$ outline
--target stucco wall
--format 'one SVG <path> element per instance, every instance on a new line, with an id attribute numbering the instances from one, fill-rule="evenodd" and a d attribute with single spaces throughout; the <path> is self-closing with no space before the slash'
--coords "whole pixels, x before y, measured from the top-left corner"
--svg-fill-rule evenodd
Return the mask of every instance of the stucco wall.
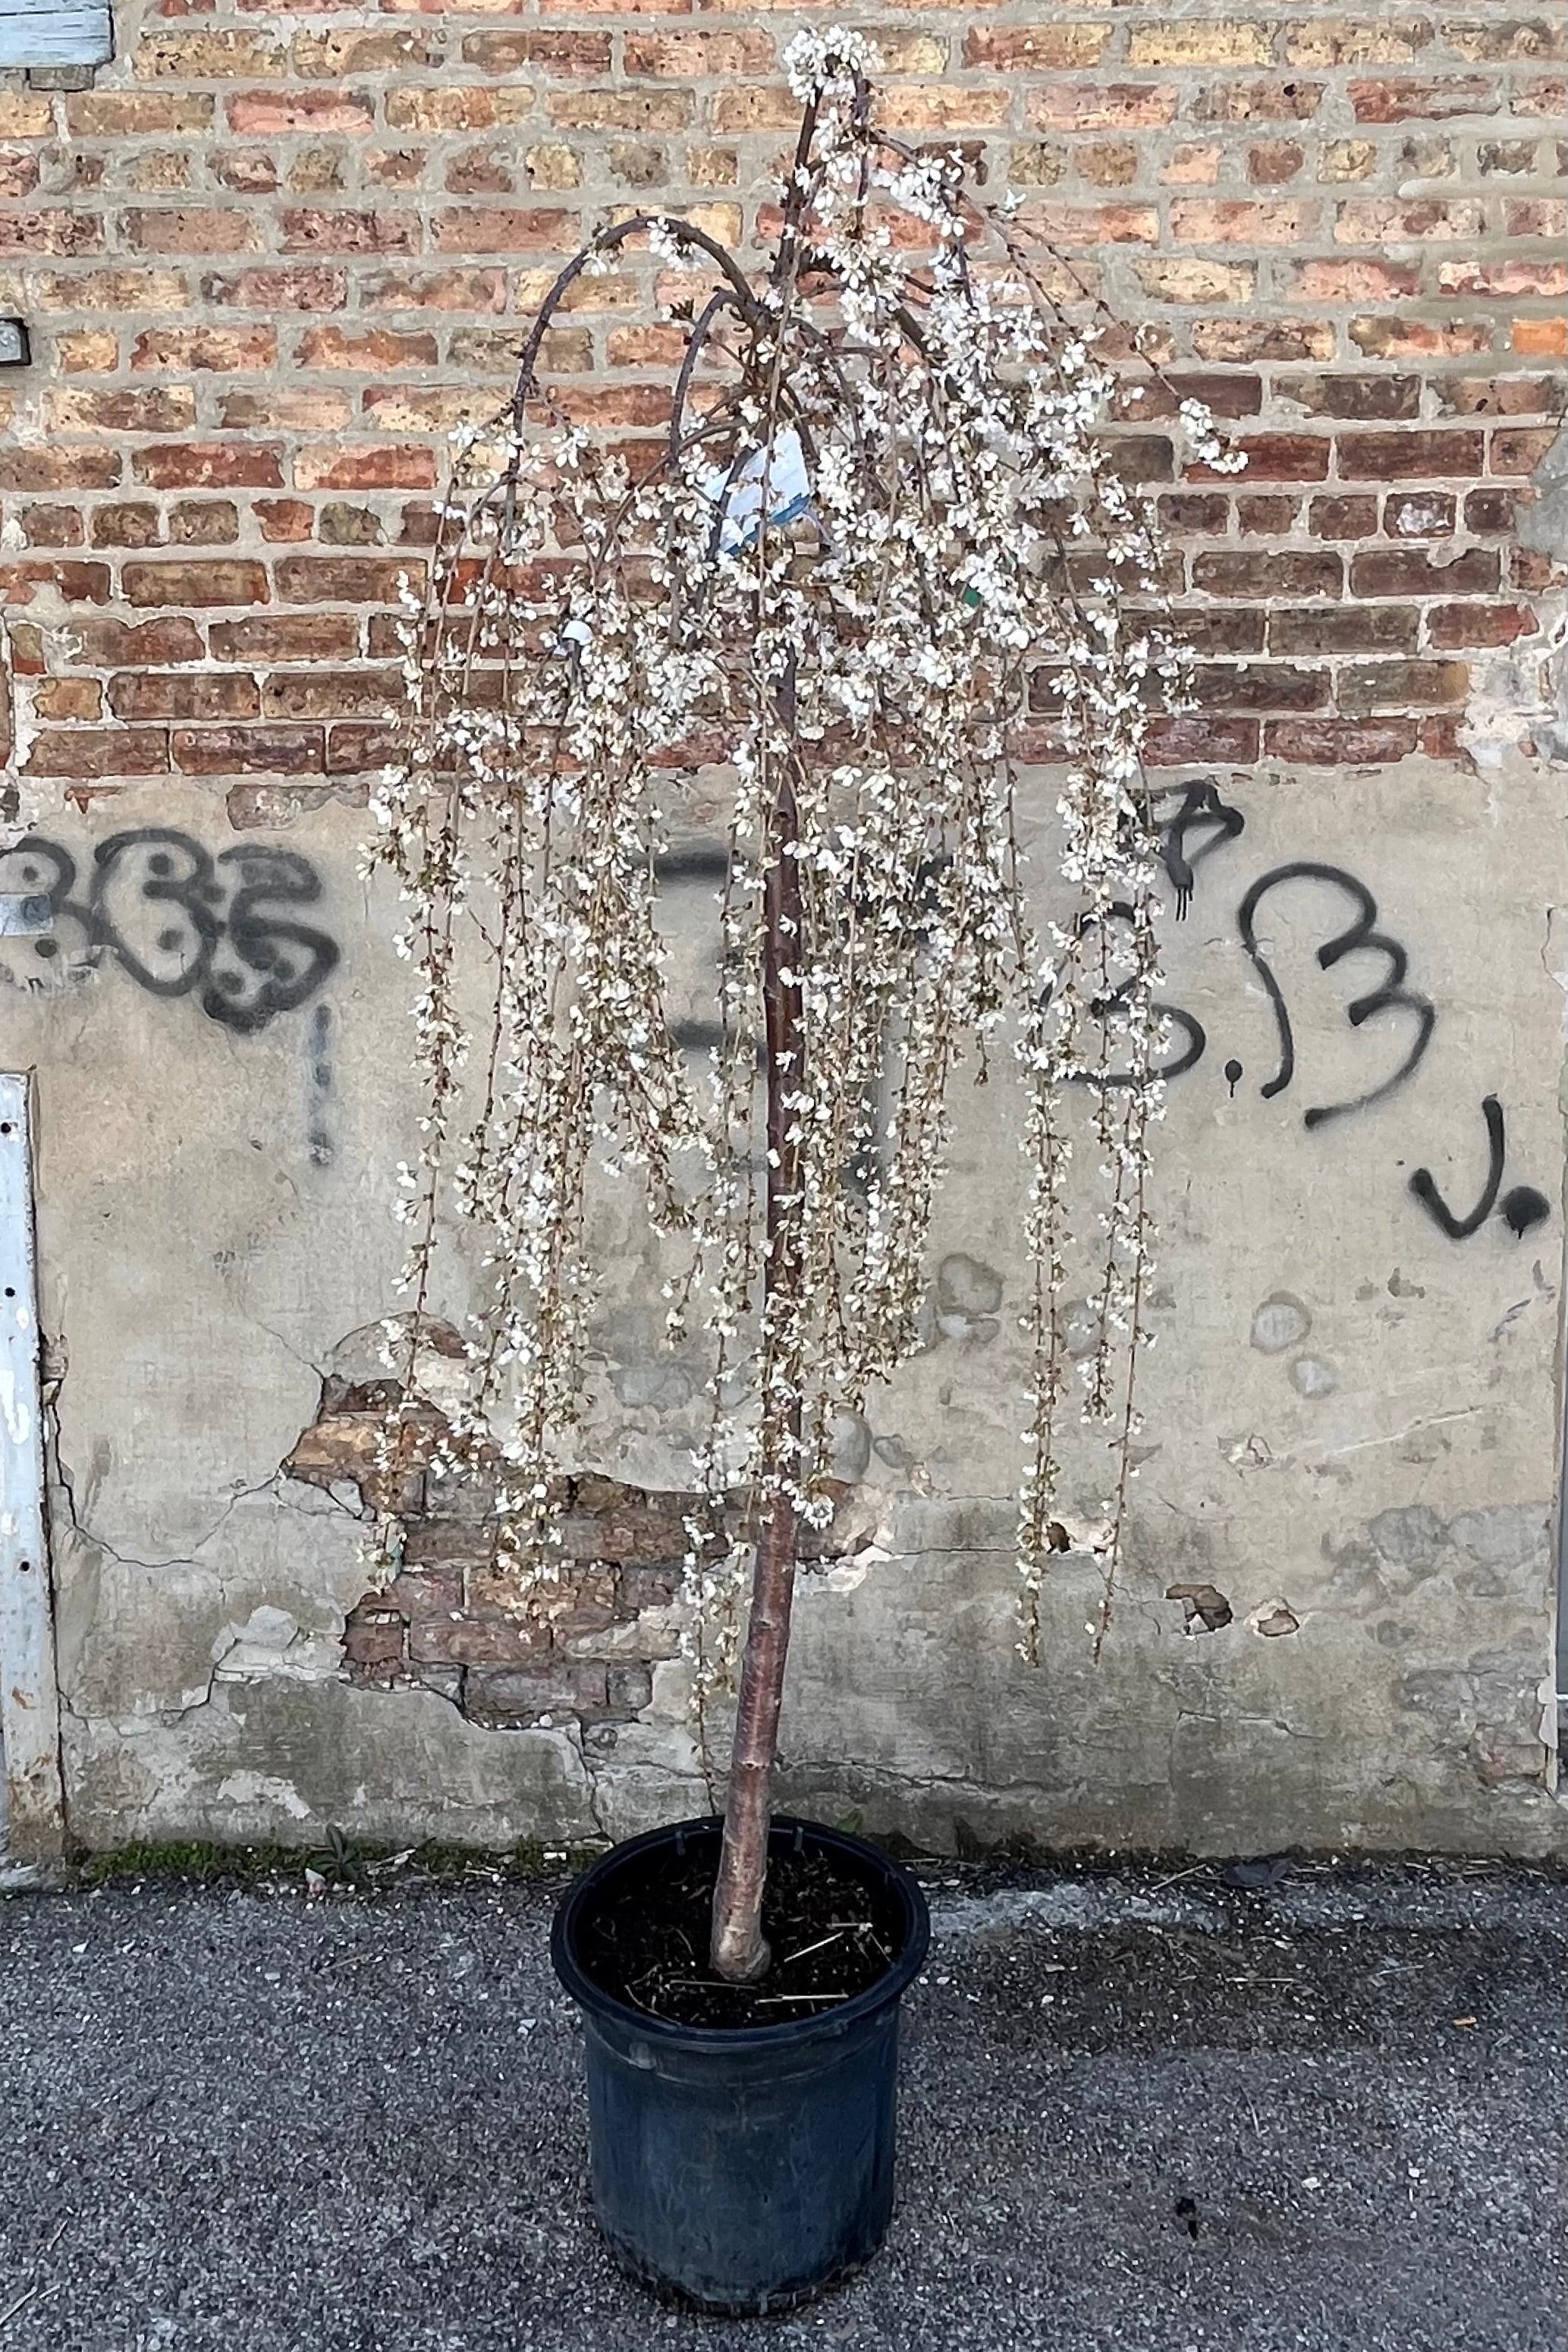
<path id="1" fill-rule="evenodd" d="M 1521 762 L 1493 779 L 1411 761 L 1312 785 L 1283 771 L 1214 780 L 1241 829 L 1197 832 L 1192 906 L 1169 929 L 1170 1001 L 1204 1032 L 1202 1056 L 1173 1082 L 1160 1150 L 1159 1342 L 1145 1369 L 1146 1447 L 1122 1601 L 1100 1665 L 1090 1658 L 1096 1564 L 1066 1553 L 1050 1588 L 1043 1670 L 1017 1659 L 1010 1514 L 1020 1375 L 1019 1166 L 1001 1088 L 961 1099 L 959 1156 L 934 1257 L 931 1343 L 844 1443 L 846 1557 L 805 1588 L 785 1739 L 790 1796 L 916 1835 L 1220 1847 L 1411 1843 L 1535 1850 L 1555 1835 L 1547 1773 L 1561 1240 L 1561 823 L 1555 779 Z M 535 1692 L 547 1725 L 491 1730 L 464 1714 L 460 1673 L 414 1687 L 344 1681 L 343 1622 L 366 1593 L 357 1458 L 331 1409 L 379 1372 L 370 1325 L 396 1306 L 388 1169 L 412 1108 L 403 979 L 357 870 L 359 815 L 333 808 L 286 836 L 321 887 L 302 918 L 339 951 L 308 1000 L 247 1031 L 152 987 L 59 919 L 44 962 L 32 938 L 5 940 L 7 1058 L 37 1069 L 43 1305 L 57 1423 L 55 1559 L 70 1825 L 90 1845 L 167 1836 L 439 1835 L 492 1842 L 627 1830 L 705 1801 L 665 1606 L 653 1591 L 604 1638 L 591 1615 L 562 1633 L 556 1661 L 646 1660 L 620 1708 Z M 695 1409 L 682 1369 L 659 1359 L 644 1242 L 631 1192 L 603 1206 L 604 1343 L 582 1459 L 633 1488 L 678 1488 Z M 208 801 L 157 788 L 54 824 L 78 866 L 143 816 L 161 835 L 120 849 L 122 933 L 157 974 L 170 905 L 137 898 L 133 861 L 221 836 Z M 1378 1100 L 1309 1127 L 1307 1111 L 1375 1093 L 1404 1062 L 1419 1016 L 1396 1007 L 1353 1026 L 1346 1010 L 1399 951 L 1437 1020 L 1417 1068 Z M 1412 1183 L 1424 1168 L 1460 1223 L 1490 1188 L 1487 1097 L 1503 1115 L 1499 1207 L 1455 1240 Z M 1295 1074 L 1275 1095 L 1280 1032 L 1243 928 L 1277 979 L 1292 1024 Z M 1315 951 L 1369 909 L 1380 939 L 1322 971 Z M 1100 1473 L 1081 1460 L 1069 1500 L 1092 1518 Z"/>

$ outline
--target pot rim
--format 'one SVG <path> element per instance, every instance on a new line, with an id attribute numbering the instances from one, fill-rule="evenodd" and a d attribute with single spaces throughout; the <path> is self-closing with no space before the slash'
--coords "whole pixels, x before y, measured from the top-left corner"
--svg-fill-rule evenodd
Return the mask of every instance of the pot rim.
<path id="1" fill-rule="evenodd" d="M 923 1891 L 910 1872 L 878 1847 L 846 1832 L 789 1815 L 774 1814 L 768 1840 L 802 1833 L 817 1844 L 881 1871 L 901 1899 L 907 1923 L 904 1944 L 893 1963 L 873 1984 L 827 2014 L 759 2026 L 728 2027 L 696 2026 L 654 2016 L 609 1993 L 586 1973 L 574 1951 L 583 1914 L 628 1862 L 692 1833 L 716 1834 L 722 1830 L 722 1817 L 715 1814 L 666 1824 L 615 1845 L 575 1879 L 555 1910 L 550 1940 L 551 1963 L 565 1991 L 586 2011 L 670 2046 L 680 2045 L 711 2051 L 783 2050 L 813 2040 L 829 2040 L 901 1999 L 925 1963 L 930 1938 L 929 1915 Z"/>

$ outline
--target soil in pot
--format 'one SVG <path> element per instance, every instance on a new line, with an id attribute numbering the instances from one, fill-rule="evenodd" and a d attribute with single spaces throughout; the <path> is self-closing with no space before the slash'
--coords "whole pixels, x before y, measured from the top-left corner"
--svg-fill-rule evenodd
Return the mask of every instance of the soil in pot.
<path id="1" fill-rule="evenodd" d="M 754 1986 L 730 1986 L 714 1975 L 708 1956 L 715 1865 L 711 1847 L 706 1854 L 661 1855 L 617 1881 L 612 1900 L 598 1906 L 583 1924 L 580 1958 L 586 1973 L 602 1990 L 649 2015 L 698 2028 L 752 2028 L 822 2016 L 871 1987 L 889 1969 L 903 1946 L 906 1923 L 889 1888 L 869 1885 L 820 1852 L 776 1852 L 770 1856 L 762 1910 L 763 1931 L 773 1956 L 768 1974 Z"/>

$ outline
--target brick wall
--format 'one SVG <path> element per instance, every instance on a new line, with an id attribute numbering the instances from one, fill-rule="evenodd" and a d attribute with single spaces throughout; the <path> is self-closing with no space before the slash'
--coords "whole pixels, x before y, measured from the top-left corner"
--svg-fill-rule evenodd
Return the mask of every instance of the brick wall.
<path id="1" fill-rule="evenodd" d="M 379 766 L 397 686 L 392 613 L 400 574 L 416 569 L 448 429 L 498 404 L 530 306 L 563 255 L 618 205 L 673 204 L 747 247 L 791 112 L 777 58 L 806 5 L 603 6 L 596 0 L 384 0 L 381 10 L 228 0 L 151 0 L 117 9 L 119 58 L 83 89 L 0 86 L 0 303 L 31 323 L 35 365 L 0 383 L 14 429 L 0 459 L 5 591 L 28 773 L 79 794 L 172 772 L 209 782 L 235 824 L 267 824 Z M 1174 480 L 1159 419 L 1145 402 L 1133 457 L 1163 488 L 1206 666 L 1202 718 L 1164 730 L 1160 757 L 1329 763 L 1451 751 L 1477 656 L 1530 629 L 1544 560 L 1510 544 L 1513 504 L 1563 409 L 1563 16 L 1478 1 L 1459 11 L 1250 5 L 1192 14 L 1176 0 L 1028 7 L 861 11 L 884 46 L 894 125 L 963 142 L 1028 196 L 1026 217 L 1239 430 L 1250 464 L 1240 478 Z M 620 432 L 658 427 L 669 341 L 653 322 L 646 266 L 584 283 L 548 355 L 574 410 Z"/>

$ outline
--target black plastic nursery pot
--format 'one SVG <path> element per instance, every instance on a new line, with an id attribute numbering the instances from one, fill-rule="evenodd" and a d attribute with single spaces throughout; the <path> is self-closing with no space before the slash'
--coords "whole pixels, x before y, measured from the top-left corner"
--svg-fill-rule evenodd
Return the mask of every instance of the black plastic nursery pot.
<path id="1" fill-rule="evenodd" d="M 601 2229 L 619 2263 L 644 2284 L 717 2313 L 758 2315 L 803 2299 L 869 2260 L 883 2238 L 893 2209 L 899 2002 L 926 1956 L 930 1923 L 922 1892 L 909 1874 L 865 1842 L 822 1826 L 776 1817 L 770 1834 L 770 1857 L 814 1853 L 876 1897 L 883 1918 L 898 1922 L 885 1974 L 840 2005 L 803 2019 L 740 2028 L 686 2025 L 649 2014 L 596 1983 L 590 1972 L 596 1921 L 616 1904 L 632 1906 L 651 1870 L 710 1857 L 716 1872 L 721 1826 L 716 1818 L 664 1827 L 614 1848 L 574 1883 L 557 1911 L 551 1937 L 555 1972 L 584 2014 L 592 2197 Z"/>

